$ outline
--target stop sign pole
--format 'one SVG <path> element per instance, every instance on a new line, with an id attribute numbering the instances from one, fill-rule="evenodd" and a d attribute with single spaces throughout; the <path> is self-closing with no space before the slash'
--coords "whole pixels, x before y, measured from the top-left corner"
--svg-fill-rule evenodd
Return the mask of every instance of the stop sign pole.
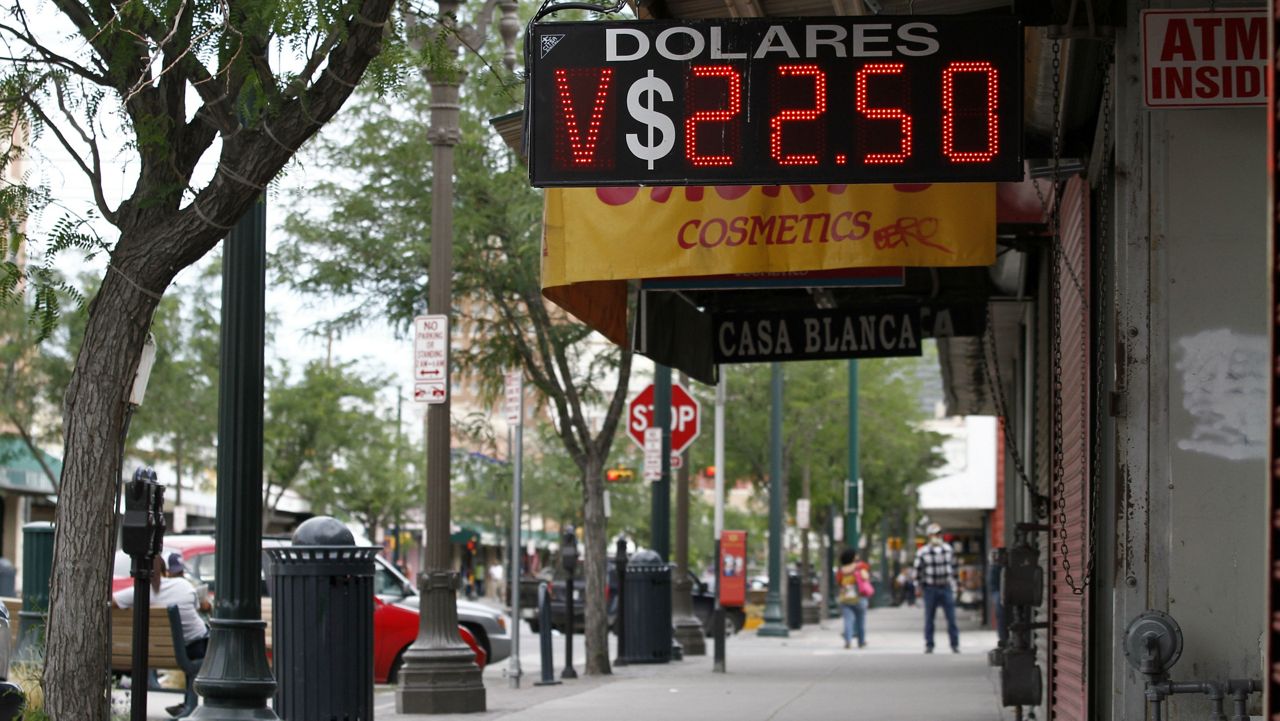
<path id="1" fill-rule="evenodd" d="M 655 366 L 654 395 L 654 403 L 651 424 L 662 430 L 661 473 L 660 479 L 652 484 L 651 529 L 651 547 L 665 561 L 670 560 L 670 490 L 671 468 L 670 458 L 671 452 L 671 367 L 659 364 Z"/>

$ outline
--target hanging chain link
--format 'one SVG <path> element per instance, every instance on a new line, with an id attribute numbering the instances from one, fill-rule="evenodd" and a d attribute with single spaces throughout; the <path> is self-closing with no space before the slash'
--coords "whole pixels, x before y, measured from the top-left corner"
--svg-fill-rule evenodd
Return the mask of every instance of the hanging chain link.
<path id="1" fill-rule="evenodd" d="M 1035 516 L 1042 519 L 1048 516 L 1050 508 L 1049 498 L 1037 490 L 1031 481 L 1010 425 L 1007 421 L 1010 417 L 1004 392 L 998 354 L 998 346 L 995 339 L 994 326 L 990 302 L 986 307 L 986 328 L 984 334 L 979 336 L 980 363 L 983 375 L 987 383 L 990 395 L 995 405 L 996 414 L 1000 417 L 1006 447 L 1011 455 L 1015 471 L 1032 500 Z M 992 360 L 990 365 L 986 362 L 989 348 Z"/>
<path id="2" fill-rule="evenodd" d="M 1061 200 L 1060 177 L 1062 131 L 1061 122 L 1061 43 L 1055 38 L 1052 45 L 1052 110 L 1053 114 L 1052 165 L 1049 224 L 1050 228 L 1052 268 L 1051 273 L 1052 323 L 1051 346 L 1052 376 L 1052 449 L 1053 501 L 1056 545 L 1068 586 L 1075 592 L 1076 586 L 1071 570 L 1070 547 L 1067 541 L 1067 525 L 1063 427 L 1062 311 L 1062 267 L 1064 263 L 1061 242 Z"/>
<path id="3" fill-rule="evenodd" d="M 1054 81 L 1053 90 L 1055 115 L 1053 146 L 1054 173 L 1051 196 L 1054 203 L 1050 217 L 1053 266 L 1052 276 L 1053 318 L 1052 354 L 1053 366 L 1053 412 L 1054 416 L 1053 449 L 1054 500 L 1057 544 L 1065 581 L 1074 595 L 1082 595 L 1091 583 L 1096 565 L 1097 549 L 1098 508 L 1102 475 L 1102 416 L 1105 411 L 1105 367 L 1102 348 L 1094 347 L 1091 368 L 1094 377 L 1093 404 L 1089 404 L 1087 383 L 1080 384 L 1081 407 L 1092 413 L 1092 436 L 1086 424 L 1081 424 L 1082 439 L 1089 443 L 1088 502 L 1088 546 L 1083 576 L 1077 584 L 1071 565 L 1071 548 L 1067 538 L 1067 510 L 1064 459 L 1062 352 L 1062 272 L 1064 267 L 1071 275 L 1086 309 L 1092 299 L 1068 262 L 1064 262 L 1061 240 L 1060 193 L 1058 173 L 1061 155 L 1061 126 L 1059 114 L 1061 92 L 1059 43 L 1055 41 L 1053 51 Z M 1108 306 L 1107 265 L 1109 261 L 1110 181 L 1109 170 L 1111 135 L 1111 68 L 1115 48 L 1110 48 L 1099 63 L 1103 82 L 1101 108 L 1103 127 L 1099 179 L 1096 238 L 1097 238 L 1096 277 L 1092 287 L 1097 289 L 1095 316 L 1101 325 L 1105 322 Z M 1084 337 L 1091 337 L 1090 314 L 1082 312 L 1080 321 Z M 1081 202 L 1082 232 L 1089 233 L 1087 204 Z M 1098 345 L 1105 343 L 1105 337 L 1098 337 Z M 1086 256 L 1083 261 L 1090 264 L 1091 259 Z"/>
<path id="4" fill-rule="evenodd" d="M 1103 123 L 1103 137 L 1100 145 L 1099 184 L 1097 195 L 1097 237 L 1098 242 L 1097 265 L 1097 311 L 1095 315 L 1100 330 L 1104 328 L 1109 311 L 1110 295 L 1107 278 L 1110 243 L 1109 211 L 1111 142 L 1112 66 L 1114 59 L 1114 46 L 1109 46 L 1099 64 L 1103 79 L 1101 110 Z M 1073 593 L 1082 594 L 1094 577 L 1098 545 L 1097 538 L 1099 523 L 1098 506 L 1103 484 L 1102 431 L 1102 418 L 1107 411 L 1105 354 L 1101 348 L 1095 348 L 1093 356 L 1094 387 L 1092 452 L 1090 461 L 1089 534 L 1089 554 L 1080 590 Z M 1096 335 L 1099 345 L 1107 343 L 1105 331 Z"/>

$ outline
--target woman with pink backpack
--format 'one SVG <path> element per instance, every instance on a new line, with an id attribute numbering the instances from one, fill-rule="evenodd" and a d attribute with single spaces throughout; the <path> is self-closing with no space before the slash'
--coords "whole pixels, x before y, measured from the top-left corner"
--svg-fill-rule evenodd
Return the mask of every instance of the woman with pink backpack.
<path id="1" fill-rule="evenodd" d="M 843 618 L 844 648 L 851 648 L 852 640 L 856 634 L 859 649 L 865 647 L 865 626 L 868 601 L 875 592 L 870 580 L 870 570 L 868 564 L 858 559 L 857 551 L 847 547 L 842 553 L 840 559 L 841 565 L 836 574 L 838 589 L 838 600 Z"/>

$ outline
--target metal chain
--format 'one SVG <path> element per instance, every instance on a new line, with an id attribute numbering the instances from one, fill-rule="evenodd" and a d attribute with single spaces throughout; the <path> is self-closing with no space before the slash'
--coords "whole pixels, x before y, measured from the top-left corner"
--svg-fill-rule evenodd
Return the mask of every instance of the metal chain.
<path id="1" fill-rule="evenodd" d="M 1060 557 L 1060 561 L 1068 586 L 1075 592 L 1076 586 L 1071 570 L 1070 547 L 1067 541 L 1067 526 L 1063 428 L 1062 305 L 1062 272 L 1063 262 L 1061 242 L 1061 197 L 1059 173 L 1061 161 L 1061 47 L 1059 39 L 1054 39 L 1052 46 L 1053 85 L 1052 90 L 1053 131 L 1052 142 L 1051 210 L 1049 218 L 1051 245 L 1052 269 L 1051 273 L 1052 321 L 1051 349 L 1052 371 L 1052 450 L 1053 500 L 1056 544 Z"/>
<path id="2" fill-rule="evenodd" d="M 1006 445 L 1011 455 L 1015 471 L 1032 499 L 1034 512 L 1037 518 L 1046 518 L 1049 512 L 1049 498 L 1038 492 L 1030 479 L 1018 445 L 1013 436 L 1010 424 L 1006 422 L 1010 417 L 1002 384 L 997 345 L 994 334 L 994 327 L 990 302 L 986 307 L 986 328 L 984 334 L 979 336 L 980 364 L 995 406 L 996 413 L 1000 418 Z M 994 371 L 986 362 L 988 347 L 990 349 Z"/>
<path id="3" fill-rule="evenodd" d="M 1088 384 L 1080 384 L 1081 406 L 1093 412 L 1092 437 L 1082 423 L 1082 439 L 1092 443 L 1089 452 L 1090 465 L 1087 481 L 1089 524 L 1088 547 L 1083 576 L 1077 584 L 1071 569 L 1071 549 L 1067 539 L 1067 518 L 1063 440 L 1061 274 L 1064 265 L 1060 229 L 1058 165 L 1060 161 L 1061 126 L 1057 114 L 1060 102 L 1059 47 L 1054 43 L 1054 95 L 1055 123 L 1053 144 L 1055 172 L 1053 186 L 1054 208 L 1050 221 L 1053 243 L 1053 336 L 1054 488 L 1059 555 L 1066 583 L 1074 595 L 1082 595 L 1092 582 L 1097 556 L 1097 515 L 1102 473 L 1101 417 L 1104 411 L 1105 367 L 1100 349 L 1094 349 L 1091 369 L 1094 375 L 1094 403 L 1088 403 Z M 1102 164 L 1098 197 L 1097 232 L 1095 237 L 1099 240 L 1094 288 L 1098 288 L 1096 318 L 1105 322 L 1108 305 L 1107 278 L 1110 188 L 1108 170 L 1111 136 L 1111 68 L 1113 49 L 1099 62 L 1103 78 L 1103 91 L 1100 111 L 1103 115 Z M 1086 336 L 1091 335 L 1089 315 L 1082 313 L 1081 326 Z M 1086 205 L 1081 203 L 1082 232 L 1088 232 Z M 1093 300 L 1076 278 L 1076 283 L 1086 303 Z M 1075 270 L 1065 264 L 1073 276 Z"/>
<path id="4" fill-rule="evenodd" d="M 1101 111 L 1103 118 L 1103 137 L 1100 146 L 1099 188 L 1097 194 L 1097 237 L 1098 242 L 1097 265 L 1097 310 L 1095 317 L 1099 319 L 1099 330 L 1104 327 L 1108 314 L 1110 297 L 1107 282 L 1109 254 L 1109 217 L 1111 122 L 1112 89 L 1111 84 L 1111 67 L 1114 57 L 1113 45 L 1099 62 L 1103 80 Z M 1095 348 L 1093 355 L 1094 388 L 1095 396 L 1093 406 L 1093 442 L 1090 462 L 1089 517 L 1090 531 L 1089 540 L 1090 546 L 1084 577 L 1077 595 L 1082 594 L 1092 581 L 1097 559 L 1098 503 L 1102 486 L 1102 416 L 1106 412 L 1105 395 L 1106 391 L 1104 353 Z M 1106 344 L 1105 332 L 1097 335 L 1099 344 Z"/>

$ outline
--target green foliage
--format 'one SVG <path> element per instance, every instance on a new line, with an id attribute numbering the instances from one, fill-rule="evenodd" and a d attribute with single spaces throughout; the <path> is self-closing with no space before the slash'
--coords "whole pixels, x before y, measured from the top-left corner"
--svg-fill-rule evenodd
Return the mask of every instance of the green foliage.
<path id="1" fill-rule="evenodd" d="M 859 360 L 859 465 L 864 484 L 863 528 L 875 527 L 884 512 L 894 517 L 915 507 L 915 487 L 930 479 L 930 471 L 941 464 L 938 436 L 915 426 L 922 418 L 918 403 L 919 385 L 912 373 L 915 359 Z M 848 364 L 844 360 L 784 364 L 783 467 L 790 514 L 799 495 L 805 465 L 811 472 L 811 493 L 815 522 L 825 519 L 825 508 L 843 503 L 843 482 L 848 476 Z M 767 486 L 769 470 L 770 366 L 761 364 L 735 367 L 727 375 L 726 438 L 727 478 L 748 478 L 761 489 Z"/>
<path id="2" fill-rule="evenodd" d="M 376 416 L 376 395 L 388 383 L 384 377 L 360 375 L 357 363 L 329 364 L 323 361 L 310 361 L 295 381 L 287 363 L 282 361 L 270 374 L 270 387 L 265 404 L 266 421 L 264 428 L 265 510 L 273 509 L 285 491 L 293 487 L 322 508 L 334 502 L 341 489 L 351 484 L 350 476 L 337 477 L 338 472 L 357 463 L 370 461 L 364 454 L 371 443 L 384 452 L 389 442 L 378 435 L 378 429 L 387 424 Z M 377 472 L 386 472 L 386 468 L 379 465 Z"/>
<path id="3" fill-rule="evenodd" d="M 179 499 L 183 485 L 198 487 L 197 478 L 214 464 L 217 429 L 220 329 L 221 315 L 216 291 L 208 283 L 220 273 L 220 264 L 213 264 L 202 278 L 190 286 L 168 294 L 160 304 L 153 319 L 152 330 L 157 346 L 156 358 L 143 403 L 134 414 L 130 429 L 130 449 L 133 454 L 151 463 L 164 463 L 174 468 L 177 477 L 173 480 Z"/>

